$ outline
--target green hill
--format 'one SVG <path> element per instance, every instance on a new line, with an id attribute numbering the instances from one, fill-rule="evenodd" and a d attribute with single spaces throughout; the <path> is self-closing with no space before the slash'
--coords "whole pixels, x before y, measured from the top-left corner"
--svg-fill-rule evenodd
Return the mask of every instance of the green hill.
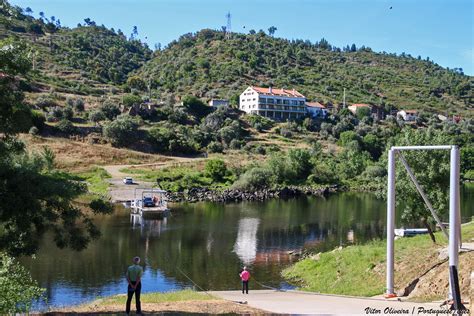
<path id="1" fill-rule="evenodd" d="M 99 26 L 93 21 L 86 19 L 84 24 L 71 29 L 61 26 L 59 21 L 55 17 L 36 19 L 26 13 L 24 9 L 10 5 L 4 1 L 0 1 L 0 38 L 12 36 L 28 42 L 35 57 L 35 68 L 41 70 L 41 75 L 52 75 L 61 79 L 83 81 L 87 79 L 102 83 L 121 84 L 125 82 L 130 72 L 137 69 L 151 57 L 152 51 L 144 44 L 137 40 L 127 39 L 121 31 L 116 32 L 103 26 Z M 84 82 L 90 87 L 92 83 Z"/>
<path id="2" fill-rule="evenodd" d="M 163 92 L 171 92 L 177 94 L 192 93 L 200 97 L 231 97 L 241 92 L 247 85 L 254 85 L 295 88 L 311 99 L 341 103 L 345 87 L 347 102 L 358 103 L 370 102 L 378 104 L 382 101 L 400 108 L 429 108 L 441 111 L 447 110 L 457 112 L 472 107 L 474 100 L 472 89 L 473 77 L 463 75 L 459 69 L 452 70 L 446 69 L 430 61 L 404 54 L 400 56 L 386 53 L 375 53 L 369 48 L 348 48 L 341 49 L 333 47 L 324 39 L 317 43 L 300 40 L 288 40 L 271 37 L 262 32 L 247 35 L 243 34 L 233 34 L 231 39 L 225 39 L 223 32 L 205 29 L 193 34 L 186 34 L 171 43 L 164 50 L 155 52 L 155 57 L 138 70 L 138 76 L 154 79 L 156 88 Z"/>

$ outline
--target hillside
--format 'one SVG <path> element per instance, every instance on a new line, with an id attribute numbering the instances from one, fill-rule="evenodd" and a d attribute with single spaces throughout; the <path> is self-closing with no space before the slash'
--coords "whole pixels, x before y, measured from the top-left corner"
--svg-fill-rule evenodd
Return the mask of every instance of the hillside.
<path id="1" fill-rule="evenodd" d="M 152 50 L 138 40 L 129 39 L 121 32 L 98 25 L 89 19 L 85 19 L 83 24 L 71 29 L 61 26 L 60 20 L 53 17 L 48 18 L 45 16 L 39 19 L 34 18 L 21 8 L 12 6 L 1 0 L 0 13 L 0 38 L 13 37 L 24 41 L 29 44 L 34 63 L 34 69 L 39 70 L 35 78 L 38 82 L 54 87 L 68 90 L 72 93 L 87 94 L 96 92 L 93 88 L 99 83 L 118 84 L 125 83 L 130 72 L 139 68 L 147 60 L 151 57 Z"/>
<path id="2" fill-rule="evenodd" d="M 473 78 L 462 74 L 459 69 L 449 70 L 441 67 L 430 61 L 418 59 L 406 54 L 399 56 L 386 53 L 376 53 L 367 48 L 352 49 L 347 47 L 342 50 L 333 47 L 324 39 L 317 43 L 299 40 L 293 41 L 271 37 L 262 32 L 247 35 L 234 33 L 231 39 L 225 39 L 222 32 L 210 30 L 202 30 L 194 34 L 186 34 L 169 44 L 165 50 L 155 52 L 155 57 L 137 72 L 140 77 L 153 79 L 160 90 L 177 94 L 191 93 L 204 98 L 221 97 L 230 98 L 241 92 L 247 85 L 255 85 L 294 88 L 306 95 L 309 99 L 337 103 L 342 102 L 343 89 L 346 88 L 346 99 L 348 103 L 383 103 L 394 105 L 399 108 L 428 108 L 440 111 L 448 110 L 455 112 L 472 108 L 474 101 L 472 86 Z"/>

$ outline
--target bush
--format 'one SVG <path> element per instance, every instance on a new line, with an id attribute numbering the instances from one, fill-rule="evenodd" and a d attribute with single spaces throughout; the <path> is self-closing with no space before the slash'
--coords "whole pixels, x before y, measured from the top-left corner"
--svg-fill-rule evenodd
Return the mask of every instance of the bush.
<path id="1" fill-rule="evenodd" d="M 36 99 L 36 101 L 35 105 L 39 108 L 44 109 L 54 107 L 58 106 L 57 105 L 57 104 L 51 97 L 42 95 Z"/>
<path id="2" fill-rule="evenodd" d="M 33 125 L 39 129 L 40 130 L 42 130 L 44 128 L 44 124 L 46 120 L 46 118 L 44 114 L 42 112 L 33 110 L 32 112 L 31 110 L 32 121 Z"/>
<path id="3" fill-rule="evenodd" d="M 211 159 L 206 162 L 205 167 L 205 171 L 206 175 L 213 179 L 215 182 L 219 182 L 223 180 L 226 175 L 228 170 L 224 161 L 220 159 Z"/>
<path id="4" fill-rule="evenodd" d="M 230 149 L 234 149 L 236 150 L 241 149 L 244 145 L 244 141 L 236 139 L 234 139 L 230 142 L 229 147 Z"/>
<path id="5" fill-rule="evenodd" d="M 223 144 L 219 142 L 213 141 L 214 142 L 210 142 L 207 147 L 208 152 L 213 153 L 222 153 L 224 149 Z"/>
<path id="6" fill-rule="evenodd" d="M 76 129 L 72 123 L 68 120 L 67 119 L 63 119 L 56 125 L 56 129 L 57 129 L 61 132 L 68 135 L 73 134 L 75 133 Z"/>
<path id="7" fill-rule="evenodd" d="M 107 119 L 112 120 L 118 116 L 121 112 L 119 106 L 114 103 L 110 100 L 105 100 L 107 101 L 104 101 L 100 108 L 100 112 L 101 110 L 102 112 Z"/>
<path id="8" fill-rule="evenodd" d="M 372 179 L 378 177 L 380 177 L 381 178 L 386 176 L 387 172 L 388 171 L 384 168 L 380 166 L 374 165 L 370 166 L 368 166 L 365 171 L 365 175 L 368 179 Z"/>
<path id="9" fill-rule="evenodd" d="M 187 110 L 189 113 L 199 118 L 201 118 L 209 114 L 212 110 L 213 109 L 209 106 L 208 106 L 203 102 L 199 99 L 193 96 L 185 96 L 183 99 L 183 105 Z"/>
<path id="10" fill-rule="evenodd" d="M 78 98 L 74 101 L 73 108 L 74 108 L 76 112 L 83 112 L 85 109 L 85 103 L 83 99 L 82 98 Z"/>
<path id="11" fill-rule="evenodd" d="M 32 126 L 29 131 L 29 134 L 32 135 L 37 135 L 39 132 L 39 130 L 36 126 Z"/>
<path id="12" fill-rule="evenodd" d="M 106 118 L 105 114 L 100 110 L 95 110 L 91 112 L 90 112 L 88 117 L 91 122 L 95 122 L 96 123 L 105 120 Z"/>
<path id="13" fill-rule="evenodd" d="M 244 190 L 261 190 L 270 187 L 271 182 L 270 181 L 271 176 L 271 172 L 267 169 L 259 167 L 255 167 L 247 171 L 239 177 L 239 179 L 231 186 L 235 189 Z"/>
<path id="14" fill-rule="evenodd" d="M 109 122 L 104 126 L 103 131 L 104 136 L 110 141 L 113 146 L 125 146 L 129 145 L 135 141 L 137 137 L 138 131 L 138 125 L 134 119 L 127 115 L 123 115 L 116 118 L 116 120 Z"/>
<path id="15" fill-rule="evenodd" d="M 62 109 L 62 118 L 69 120 L 71 120 L 73 118 L 74 112 L 72 108 L 68 106 Z"/>
<path id="16" fill-rule="evenodd" d="M 140 96 L 130 94 L 123 97 L 123 102 L 124 106 L 129 107 L 131 107 L 136 104 L 138 105 L 142 103 L 142 100 Z"/>

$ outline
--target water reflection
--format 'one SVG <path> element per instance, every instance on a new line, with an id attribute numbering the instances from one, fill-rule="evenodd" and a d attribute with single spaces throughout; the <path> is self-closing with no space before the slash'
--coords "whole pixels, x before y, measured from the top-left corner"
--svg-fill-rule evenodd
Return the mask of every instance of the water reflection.
<path id="1" fill-rule="evenodd" d="M 255 260 L 257 252 L 257 235 L 258 227 L 260 220 L 257 218 L 244 218 L 239 220 L 238 227 L 238 232 L 236 241 L 233 250 L 244 264 L 247 265 L 251 264 Z"/>
<path id="2" fill-rule="evenodd" d="M 51 305 L 77 304 L 100 296 L 124 293 L 126 286 L 124 275 L 132 257 L 139 255 L 144 259 L 143 292 L 164 291 L 192 286 L 191 282 L 177 271 L 177 267 L 183 271 L 202 288 L 216 290 L 238 289 L 239 285 L 238 270 L 244 264 L 249 265 L 254 277 L 264 284 L 277 287 L 287 287 L 279 274 L 282 269 L 298 258 L 293 254 L 311 250 L 316 252 L 331 250 L 338 246 L 353 243 L 361 243 L 374 238 L 385 238 L 385 202 L 376 199 L 370 194 L 343 193 L 326 198 L 304 197 L 287 201 L 279 200 L 270 200 L 263 203 L 249 202 L 232 204 L 202 203 L 173 205 L 170 217 L 159 219 L 148 219 L 130 215 L 129 211 L 120 206 L 112 216 L 99 216 L 95 220 L 103 236 L 80 253 L 65 249 L 61 250 L 54 246 L 50 237 L 42 241 L 41 248 L 35 259 L 27 258 L 22 260 L 34 277 L 45 288 Z M 471 191 L 463 193 L 463 219 L 472 216 L 474 211 L 465 201 L 472 201 Z"/>

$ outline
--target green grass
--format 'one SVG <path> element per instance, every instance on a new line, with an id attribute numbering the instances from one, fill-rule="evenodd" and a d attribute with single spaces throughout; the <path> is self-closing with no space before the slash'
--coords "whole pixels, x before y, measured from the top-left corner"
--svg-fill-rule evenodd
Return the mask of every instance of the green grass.
<path id="1" fill-rule="evenodd" d="M 203 293 L 198 292 L 189 289 L 178 291 L 173 292 L 157 293 L 146 293 L 141 295 L 141 303 L 159 303 L 168 302 L 191 301 L 198 301 L 213 300 L 217 299 L 216 297 Z M 106 297 L 101 300 L 93 303 L 102 306 L 115 305 L 117 304 L 121 305 L 125 304 L 126 299 L 126 295 L 115 295 L 117 296 Z"/>
<path id="2" fill-rule="evenodd" d="M 106 195 L 108 190 L 109 184 L 107 180 L 112 177 L 105 169 L 98 167 L 94 167 L 87 171 L 76 174 L 79 178 L 87 183 L 89 192 L 104 195 Z"/>
<path id="3" fill-rule="evenodd" d="M 282 273 L 284 277 L 294 283 L 300 285 L 301 290 L 325 293 L 361 296 L 372 296 L 384 293 L 385 276 L 386 242 L 378 240 L 364 245 L 356 245 L 332 252 L 322 253 L 319 260 L 307 258 L 300 261 L 286 269 Z M 438 245 L 434 245 L 427 234 L 409 238 L 403 238 L 395 241 L 395 266 L 403 266 L 403 273 L 396 274 L 395 285 L 402 284 L 417 277 L 423 270 L 434 264 L 433 257 L 439 247 L 447 245 L 447 241 L 440 231 L 436 235 Z M 474 222 L 462 226 L 462 239 L 467 241 L 474 239 Z M 413 266 L 412 257 L 417 257 L 418 266 Z"/>

